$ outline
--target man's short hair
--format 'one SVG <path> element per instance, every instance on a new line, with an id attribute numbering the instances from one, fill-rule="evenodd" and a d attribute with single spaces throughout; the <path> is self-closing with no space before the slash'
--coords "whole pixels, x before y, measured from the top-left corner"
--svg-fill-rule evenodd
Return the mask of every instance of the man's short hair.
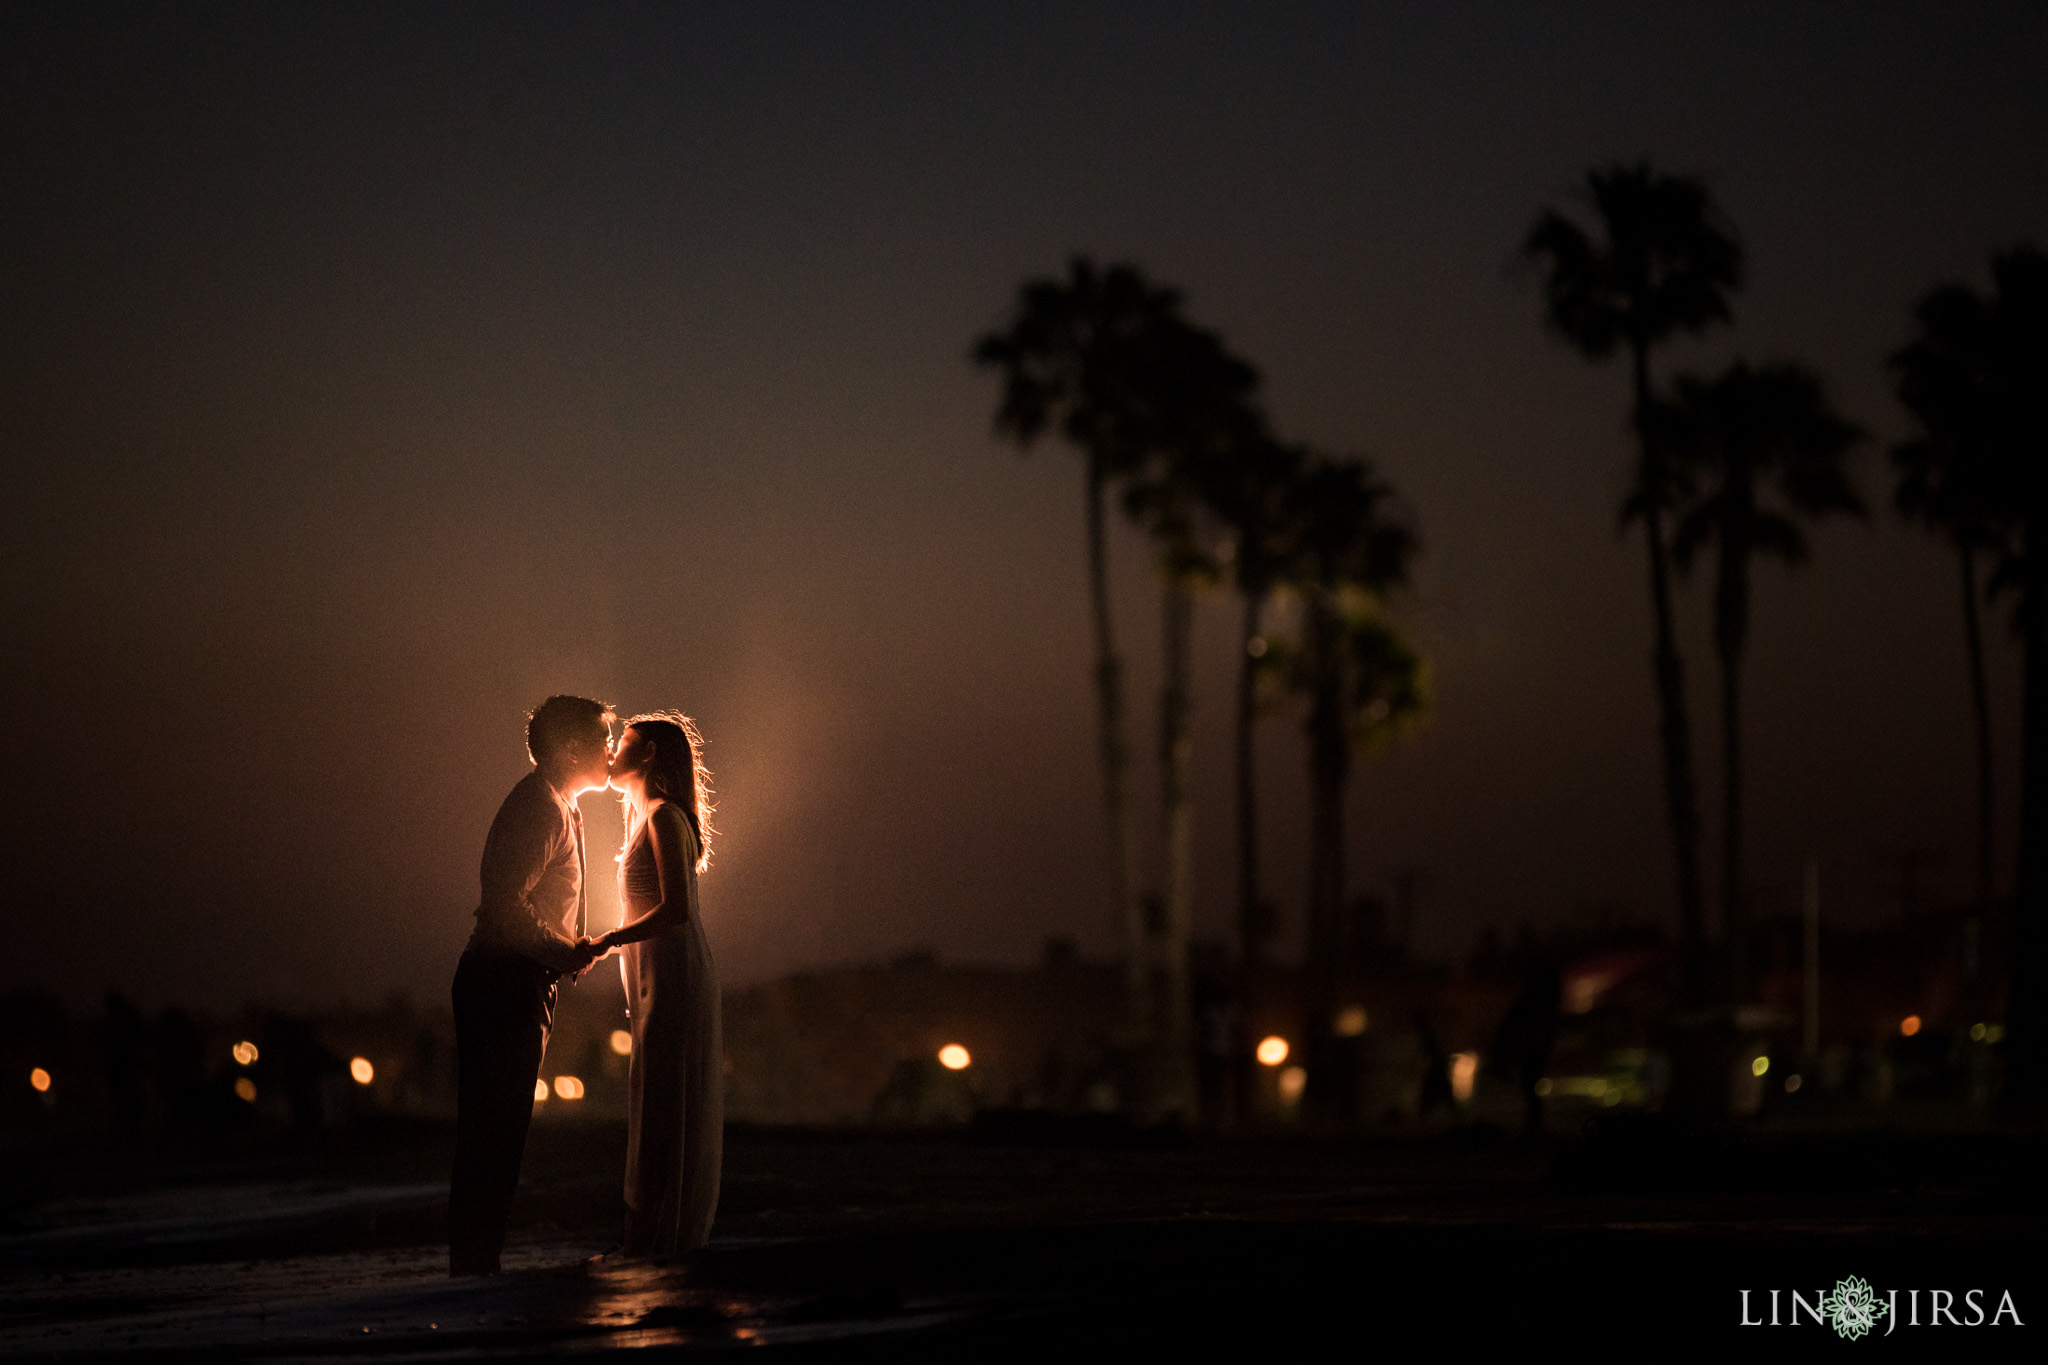
<path id="1" fill-rule="evenodd" d="M 533 762 L 539 765 L 567 744 L 583 738 L 600 735 L 607 739 L 614 714 L 609 705 L 586 698 L 568 695 L 553 695 L 529 712 L 527 727 L 527 750 Z"/>

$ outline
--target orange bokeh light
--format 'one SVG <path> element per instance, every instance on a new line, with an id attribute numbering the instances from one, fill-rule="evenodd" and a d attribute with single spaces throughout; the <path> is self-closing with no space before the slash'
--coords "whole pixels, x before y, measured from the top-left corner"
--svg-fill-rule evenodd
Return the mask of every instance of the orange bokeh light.
<path id="1" fill-rule="evenodd" d="M 366 1058 L 358 1056 L 350 1060 L 349 1069 L 352 1079 L 358 1084 L 367 1086 L 374 1080 L 375 1072 L 373 1064 Z"/>
<path id="2" fill-rule="evenodd" d="M 554 1080 L 554 1093 L 563 1100 L 580 1100 L 585 1094 L 583 1083 L 578 1077 L 571 1075 L 559 1075 Z"/>
<path id="3" fill-rule="evenodd" d="M 1284 1063 L 1290 1054 L 1290 1047 L 1286 1039 L 1277 1035 L 1265 1037 L 1258 1045 L 1256 1051 L 1257 1060 L 1262 1064 L 1269 1067 L 1277 1067 Z"/>
<path id="4" fill-rule="evenodd" d="M 1449 1078 L 1453 1099 L 1458 1102 L 1466 1102 L 1472 1098 L 1480 1063 L 1480 1055 L 1475 1052 L 1461 1052 L 1450 1055 Z"/>
<path id="5" fill-rule="evenodd" d="M 550 1093 L 547 1082 L 544 1078 L 537 1078 L 535 1083 L 534 1098 L 536 1102 L 545 1101 L 550 1097 Z"/>
<path id="6" fill-rule="evenodd" d="M 955 1043 L 946 1045 L 940 1049 L 937 1055 L 941 1065 L 950 1070 L 963 1070 L 971 1065 L 971 1055 L 965 1046 Z"/>
<path id="7" fill-rule="evenodd" d="M 1908 1015 L 1900 1023 L 1899 1030 L 1902 1036 L 1910 1037 L 1916 1035 L 1921 1029 L 1923 1020 L 1917 1015 Z"/>
<path id="8" fill-rule="evenodd" d="M 30 1086 L 39 1093 L 44 1093 L 50 1090 L 52 1083 L 52 1077 L 46 1069 L 39 1067 L 32 1069 L 30 1075 Z"/>
<path id="9" fill-rule="evenodd" d="M 630 1055 L 632 1048 L 632 1034 L 626 1030 L 613 1030 L 609 1037 L 609 1046 L 615 1054 L 623 1056 Z"/>

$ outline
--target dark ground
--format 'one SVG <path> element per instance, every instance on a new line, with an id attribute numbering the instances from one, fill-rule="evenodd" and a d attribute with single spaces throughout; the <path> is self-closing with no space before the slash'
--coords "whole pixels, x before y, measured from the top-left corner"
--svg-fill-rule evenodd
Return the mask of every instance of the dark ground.
<path id="1" fill-rule="evenodd" d="M 1688 1132 L 1641 1120 L 1530 1146 L 1473 1131 L 1381 1138 L 1158 1142 L 1110 1128 L 907 1135 L 733 1130 L 724 1193 L 714 1245 L 680 1266 L 586 1265 L 615 1235 L 623 1135 L 617 1127 L 557 1121 L 537 1126 L 504 1277 L 450 1282 L 440 1273 L 446 1131 L 422 1125 L 356 1132 L 318 1152 L 226 1167 L 145 1168 L 82 1149 L 18 1155 L 6 1180 L 6 1233 L 0 1236 L 0 1356 L 68 1360 L 128 1352 L 233 1360 L 551 1355 L 630 1347 L 677 1352 L 749 1347 L 829 1359 L 1037 1359 L 1057 1353 L 1228 1347 L 1253 1358 L 1362 1359 L 1396 1345 L 1418 1354 L 1476 1344 L 1595 1358 L 1826 1350 L 2040 1358 L 2037 1317 L 2046 1311 L 2042 1225 L 2048 1139 L 2018 1131 Z M 1826 1326 L 1742 1328 L 1742 1288 L 1765 1319 L 1772 1289 L 1816 1294 L 1849 1274 L 1898 1293 L 1903 1317 L 1910 1290 L 1954 1292 L 1957 1321 L 1843 1342 Z M 1983 1289 L 1986 1318 L 2007 1290 L 2024 1326 L 1965 1327 L 1969 1289 Z"/>

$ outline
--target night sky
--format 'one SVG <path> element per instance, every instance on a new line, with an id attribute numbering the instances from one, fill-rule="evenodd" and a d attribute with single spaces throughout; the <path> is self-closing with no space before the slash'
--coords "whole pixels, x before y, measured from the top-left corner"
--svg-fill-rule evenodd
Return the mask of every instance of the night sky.
<path id="1" fill-rule="evenodd" d="M 1420 947 L 1460 952 L 1484 924 L 1553 923 L 1589 903 L 1670 916 L 1640 544 L 1615 533 L 1627 452 L 1622 369 L 1587 365 L 1547 334 L 1515 249 L 1535 213 L 1594 165 L 1636 156 L 1707 179 L 1749 247 L 1736 326 L 1666 353 L 1664 368 L 1802 359 L 1876 438 L 1858 472 L 1874 520 L 1824 529 L 1807 571 L 1760 575 L 1750 669 L 1751 882 L 1764 909 L 1791 901 L 1804 854 L 1822 856 L 1830 915 L 1872 924 L 1898 911 L 1897 850 L 1936 850 L 1932 894 L 1968 888 L 1974 788 L 1954 562 L 1891 514 L 1882 445 L 1903 430 L 1883 373 L 1917 296 L 2023 237 L 2048 242 L 2048 14 L 2038 6 L 746 5 L 15 7 L 0 34 L 0 345 L 3 911 L 14 942 L 0 986 L 217 1004 L 443 997 L 476 900 L 476 856 L 497 801 L 524 770 L 522 713 L 553 690 L 695 714 L 721 791 L 706 927 L 728 984 L 930 946 L 946 959 L 1028 962 L 1051 933 L 1111 952 L 1084 589 L 1079 464 L 1056 445 L 1022 458 L 990 436 L 995 384 L 966 360 L 1023 280 L 1082 252 L 1140 263 L 1258 366 L 1284 432 L 1371 456 L 1411 505 L 1428 550 L 1402 614 L 1433 655 L 1438 708 L 1427 730 L 1358 770 L 1351 815 L 1355 884 L 1418 870 Z M 1235 605 L 1212 596 L 1197 639 L 1199 909 L 1206 933 L 1226 925 L 1233 883 L 1228 744 Z M 1271 888 L 1298 929 L 1305 859 L 1299 725 L 1275 718 L 1261 734 Z M 1143 545 L 1123 532 L 1116 594 L 1150 795 L 1158 596 Z M 1719 803 L 1705 583 L 1681 597 L 1705 808 Z M 2016 659 L 2002 626 L 1993 653 L 1999 743 L 2017 748 Z M 616 916 L 604 859 L 617 821 L 590 797 L 600 926 Z M 2017 774 L 2001 769 L 2003 874 Z"/>

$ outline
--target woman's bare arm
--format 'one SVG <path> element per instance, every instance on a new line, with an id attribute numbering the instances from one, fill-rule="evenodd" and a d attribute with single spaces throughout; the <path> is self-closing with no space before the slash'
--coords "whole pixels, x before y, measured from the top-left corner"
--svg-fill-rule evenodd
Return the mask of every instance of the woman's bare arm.
<path id="1" fill-rule="evenodd" d="M 645 914 L 603 936 L 600 942 L 605 950 L 646 939 L 662 932 L 688 915 L 687 878 L 692 862 L 685 836 L 686 816 L 665 802 L 649 816 L 648 832 L 653 848 L 661 895 L 660 901 Z"/>

